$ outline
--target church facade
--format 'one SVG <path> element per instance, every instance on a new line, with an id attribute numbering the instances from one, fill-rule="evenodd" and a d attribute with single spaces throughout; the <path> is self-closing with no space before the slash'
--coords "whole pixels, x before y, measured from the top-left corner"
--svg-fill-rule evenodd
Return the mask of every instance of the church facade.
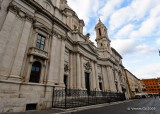
<path id="1" fill-rule="evenodd" d="M 89 39 L 89 34 L 84 35 L 83 33 L 84 21 L 78 18 L 77 14 L 69 7 L 66 0 L 1 0 L 0 3 L 0 102 L 0 112 L 10 112 L 25 111 L 27 104 L 37 103 L 37 109 L 51 108 L 53 93 L 53 88 L 62 88 L 83 90 L 90 91 L 94 90 L 99 91 L 105 91 L 116 92 L 125 94 L 126 100 L 130 97 L 127 83 L 121 56 L 115 49 L 110 46 L 110 40 L 108 36 L 107 29 L 100 19 L 98 23 L 95 27 L 97 47 Z"/>

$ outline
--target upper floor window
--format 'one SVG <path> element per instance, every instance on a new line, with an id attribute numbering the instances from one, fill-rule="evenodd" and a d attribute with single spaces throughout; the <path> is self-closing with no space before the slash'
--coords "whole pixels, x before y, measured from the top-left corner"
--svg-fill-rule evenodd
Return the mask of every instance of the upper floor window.
<path id="1" fill-rule="evenodd" d="M 36 48 L 43 50 L 44 50 L 45 42 L 45 37 L 39 34 L 38 33 L 36 44 Z"/>

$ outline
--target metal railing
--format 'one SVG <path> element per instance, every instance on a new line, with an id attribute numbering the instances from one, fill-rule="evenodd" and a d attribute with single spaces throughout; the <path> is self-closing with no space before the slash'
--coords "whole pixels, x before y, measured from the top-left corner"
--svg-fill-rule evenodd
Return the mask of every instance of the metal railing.
<path id="1" fill-rule="evenodd" d="M 85 106 L 98 104 L 107 103 L 118 101 L 125 100 L 125 95 L 122 93 L 105 92 L 97 91 L 90 91 L 90 94 L 88 95 L 86 90 L 82 90 L 68 89 L 54 89 L 53 96 L 52 107 L 61 108 L 71 108 Z"/>

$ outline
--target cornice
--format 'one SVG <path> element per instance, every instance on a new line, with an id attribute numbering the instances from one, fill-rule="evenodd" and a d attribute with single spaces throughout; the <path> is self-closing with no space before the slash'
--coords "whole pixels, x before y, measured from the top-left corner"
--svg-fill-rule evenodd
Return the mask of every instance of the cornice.
<path id="1" fill-rule="evenodd" d="M 67 36 L 64 36 L 62 35 L 58 32 L 54 30 L 52 32 L 55 37 L 56 35 L 56 38 L 66 41 L 67 40 Z"/>
<path id="2" fill-rule="evenodd" d="M 9 5 L 7 10 L 10 11 L 19 17 L 25 20 L 27 20 L 31 22 L 34 22 L 35 18 L 27 13 L 28 12 L 25 12 L 11 2 Z"/>

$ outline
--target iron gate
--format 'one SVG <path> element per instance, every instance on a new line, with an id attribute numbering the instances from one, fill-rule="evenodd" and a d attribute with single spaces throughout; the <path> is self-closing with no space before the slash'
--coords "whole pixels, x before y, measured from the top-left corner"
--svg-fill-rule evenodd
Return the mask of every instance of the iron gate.
<path id="1" fill-rule="evenodd" d="M 105 92 L 97 91 L 90 91 L 90 94 L 88 95 L 86 90 L 70 89 L 54 89 L 52 105 L 52 107 L 61 108 L 71 108 L 85 106 L 98 104 L 107 103 L 118 101 L 125 100 L 125 95 L 122 93 Z"/>

